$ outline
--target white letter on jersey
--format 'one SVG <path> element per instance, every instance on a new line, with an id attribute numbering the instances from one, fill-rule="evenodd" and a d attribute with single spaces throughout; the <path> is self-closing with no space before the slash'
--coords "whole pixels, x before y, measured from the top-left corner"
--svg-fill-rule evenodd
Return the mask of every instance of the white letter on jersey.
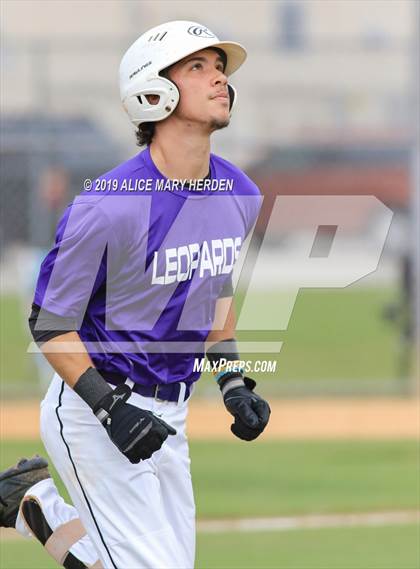
<path id="1" fill-rule="evenodd" d="M 188 246 L 182 246 L 178 248 L 178 265 L 177 278 L 177 282 L 181 282 L 186 280 L 189 278 L 190 264 L 191 260 L 190 259 L 190 254 Z M 185 272 L 182 272 L 182 260 L 183 256 L 186 257 L 185 268 Z"/>
<path id="2" fill-rule="evenodd" d="M 204 271 L 209 269 L 211 276 L 214 276 L 214 271 L 211 257 L 208 244 L 205 240 L 203 242 L 201 254 L 200 271 L 200 278 L 203 277 Z"/>
<path id="3" fill-rule="evenodd" d="M 200 247 L 198 243 L 193 243 L 188 245 L 190 254 L 190 269 L 188 279 L 191 279 L 192 274 L 195 269 L 197 269 L 199 263 L 200 253 Z"/>
<path id="4" fill-rule="evenodd" d="M 213 240 L 212 241 L 212 255 L 214 266 L 214 274 L 220 274 L 223 263 L 223 244 L 221 239 L 215 239 Z M 217 251 L 221 252 L 218 255 Z"/>
<path id="5" fill-rule="evenodd" d="M 177 248 L 170 248 L 165 250 L 166 258 L 166 265 L 165 280 L 165 284 L 171 284 L 176 281 L 177 265 Z M 172 275 L 171 271 L 174 271 Z"/>
<path id="6" fill-rule="evenodd" d="M 234 251 L 234 242 L 232 238 L 224 238 L 223 241 L 224 250 L 223 254 L 224 258 L 224 262 L 221 273 L 228 274 L 232 271 L 234 263 L 235 258 Z M 228 255 L 230 258 L 230 263 L 228 263 Z"/>
<path id="7" fill-rule="evenodd" d="M 158 253 L 156 250 L 154 253 L 153 262 L 153 266 L 152 279 L 151 284 L 155 284 L 164 285 L 164 277 L 160 276 L 159 277 L 156 275 L 157 271 L 157 265 Z"/>

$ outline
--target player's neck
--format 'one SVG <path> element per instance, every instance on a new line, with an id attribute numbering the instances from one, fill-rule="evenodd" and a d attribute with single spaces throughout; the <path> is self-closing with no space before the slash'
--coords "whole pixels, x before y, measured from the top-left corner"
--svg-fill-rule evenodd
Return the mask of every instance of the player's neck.
<path id="1" fill-rule="evenodd" d="M 156 132 L 150 147 L 151 158 L 156 166 L 163 175 L 170 179 L 200 179 L 205 178 L 209 170 L 210 148 L 210 139 L 208 134 L 189 132 L 180 133 L 173 131 L 168 131 L 164 133 Z"/>

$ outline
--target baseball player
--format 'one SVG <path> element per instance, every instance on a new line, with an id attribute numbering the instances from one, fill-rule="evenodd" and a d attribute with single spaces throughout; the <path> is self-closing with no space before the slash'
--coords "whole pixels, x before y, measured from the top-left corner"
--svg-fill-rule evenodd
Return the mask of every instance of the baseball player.
<path id="1" fill-rule="evenodd" d="M 172 21 L 145 32 L 124 54 L 120 67 L 120 88 L 122 103 L 136 129 L 138 144 L 146 149 L 88 185 L 66 210 L 57 228 L 55 244 L 41 265 L 30 318 L 30 330 L 56 373 L 41 406 L 41 438 L 72 499 L 75 509 L 62 501 L 41 458 L 26 459 L 0 477 L 0 488 L 8 524 L 39 538 L 65 567 L 101 566 L 115 568 L 193 568 L 195 553 L 195 512 L 185 425 L 189 397 L 200 374 L 194 365 L 206 352 L 226 407 L 235 419 L 230 429 L 236 437 L 250 442 L 260 435 L 268 423 L 270 411 L 267 402 L 254 392 L 255 382 L 243 374 L 236 342 L 231 274 L 242 245 L 257 218 L 261 203 L 260 191 L 240 169 L 210 152 L 210 134 L 227 126 L 237 95 L 227 78 L 243 64 L 247 54 L 241 44 L 221 41 L 207 28 L 193 21 Z"/>

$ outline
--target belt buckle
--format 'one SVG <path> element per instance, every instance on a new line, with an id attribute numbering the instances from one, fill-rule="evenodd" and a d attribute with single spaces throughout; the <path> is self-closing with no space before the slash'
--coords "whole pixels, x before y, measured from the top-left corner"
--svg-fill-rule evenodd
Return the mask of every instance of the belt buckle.
<path id="1" fill-rule="evenodd" d="M 162 385 L 158 384 L 155 387 L 154 395 L 154 399 L 159 402 L 164 402 L 167 400 L 161 399 L 158 397 L 159 389 L 161 386 Z"/>

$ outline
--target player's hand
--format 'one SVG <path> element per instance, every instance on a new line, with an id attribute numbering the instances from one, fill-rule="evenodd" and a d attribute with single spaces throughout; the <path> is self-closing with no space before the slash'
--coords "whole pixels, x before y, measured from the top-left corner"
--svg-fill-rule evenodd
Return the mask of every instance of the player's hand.
<path id="1" fill-rule="evenodd" d="M 132 464 L 150 458 L 155 451 L 159 450 L 168 435 L 176 435 L 176 430 L 151 412 L 126 403 L 131 394 L 131 389 L 124 384 L 119 386 L 100 400 L 93 411 L 105 428 L 111 440 Z"/>
<path id="2" fill-rule="evenodd" d="M 227 410 L 234 416 L 235 420 L 231 426 L 231 430 L 234 435 L 243 440 L 250 441 L 258 437 L 264 430 L 268 422 L 271 411 L 267 402 L 261 397 L 252 391 L 256 385 L 255 381 L 246 377 L 242 379 L 246 385 L 237 387 L 227 390 L 223 398 Z"/>

